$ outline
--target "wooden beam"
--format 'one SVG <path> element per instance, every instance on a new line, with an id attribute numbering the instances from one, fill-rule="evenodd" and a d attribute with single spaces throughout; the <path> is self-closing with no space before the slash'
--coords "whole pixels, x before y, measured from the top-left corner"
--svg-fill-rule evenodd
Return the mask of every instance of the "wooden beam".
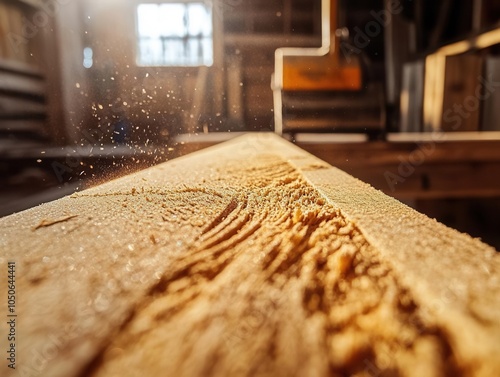
<path id="1" fill-rule="evenodd" d="M 22 75 L 30 76 L 41 79 L 43 80 L 44 76 L 42 72 L 35 68 L 25 63 L 11 60 L 7 60 L 3 58 L 0 58 L 0 71 L 10 72 Z"/>
<path id="2" fill-rule="evenodd" d="M 0 132 L 11 134 L 22 133 L 26 133 L 38 134 L 39 136 L 46 137 L 48 136 L 45 127 L 46 122 L 43 118 L 37 119 L 9 119 L 5 120 L 0 118 Z"/>
<path id="3" fill-rule="evenodd" d="M 10 73 L 0 71 L 0 92 L 8 93 L 12 93 L 20 95 L 41 97 L 45 97 L 45 84 L 43 80 L 38 78 L 22 75 L 18 75 Z"/>
<path id="4" fill-rule="evenodd" d="M 30 99 L 20 98 L 7 96 L 0 94 L 0 119 L 10 119 L 31 118 L 35 117 L 40 119 L 46 117 L 47 111 L 45 104 L 38 101 L 34 101 Z"/>
<path id="5" fill-rule="evenodd" d="M 244 124 L 243 88 L 244 80 L 242 69 L 242 61 L 240 57 L 235 57 L 228 59 L 227 86 L 227 104 L 228 118 L 231 125 L 237 125 L 241 128 Z"/>
<path id="6" fill-rule="evenodd" d="M 118 376 L 149 375 L 202 376 L 239 375 L 374 375 L 439 376 L 443 375 L 492 376 L 500 374 L 500 319 L 500 258 L 491 247 L 430 219 L 292 145 L 274 135 L 254 134 L 118 179 L 65 198 L 0 220 L 1 265 L 6 272 L 8 262 L 16 262 L 17 320 L 16 359 L 19 368 L 30 368 L 40 375 L 61 376 Z M 6 314 L 7 300 L 0 300 L 0 313 Z M 7 292 L 6 279 L 1 280 L 0 291 Z M 2 321 L 0 331 L 7 334 L 6 322 Z M 14 371 L 5 368 L 7 376 L 15 376 Z"/>
<path id="7" fill-rule="evenodd" d="M 500 43 L 500 28 L 496 28 L 480 34 L 475 35 L 470 38 L 441 47 L 434 53 L 426 57 L 424 99 L 423 113 L 424 121 L 424 129 L 427 131 L 437 131 L 441 130 L 443 114 L 447 109 L 443 107 L 443 103 L 445 94 L 445 88 L 446 66 L 447 58 L 465 53 L 469 51 L 482 50 Z"/>

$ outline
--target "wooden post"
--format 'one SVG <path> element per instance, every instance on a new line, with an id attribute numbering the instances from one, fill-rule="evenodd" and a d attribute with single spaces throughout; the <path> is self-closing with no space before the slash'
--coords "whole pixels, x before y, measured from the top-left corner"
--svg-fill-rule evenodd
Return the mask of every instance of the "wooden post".
<path id="1" fill-rule="evenodd" d="M 15 343 L 17 370 L 4 369 L 4 376 L 15 376 L 23 367 L 37 375 L 64 376 L 219 376 L 250 375 L 297 376 L 378 375 L 433 376 L 452 375 L 489 377 L 500 375 L 500 279 L 500 258 L 493 248 L 434 221 L 273 135 L 248 135 L 0 220 L 0 264 L 4 275 L 10 262 L 15 263 L 17 332 Z M 0 313 L 7 316 L 6 279 L 1 279 Z M 1 321 L 1 334 L 7 334 L 6 321 Z"/>

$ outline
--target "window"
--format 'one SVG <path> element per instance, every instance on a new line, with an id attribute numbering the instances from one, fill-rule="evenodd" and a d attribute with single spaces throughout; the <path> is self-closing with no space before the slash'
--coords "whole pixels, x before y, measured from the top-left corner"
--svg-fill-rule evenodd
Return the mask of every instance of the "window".
<path id="1" fill-rule="evenodd" d="M 212 11 L 211 6 L 205 3 L 193 2 L 176 3 L 146 3 L 138 5 L 137 10 L 138 54 L 137 61 L 140 66 L 211 66 L 213 62 Z"/>

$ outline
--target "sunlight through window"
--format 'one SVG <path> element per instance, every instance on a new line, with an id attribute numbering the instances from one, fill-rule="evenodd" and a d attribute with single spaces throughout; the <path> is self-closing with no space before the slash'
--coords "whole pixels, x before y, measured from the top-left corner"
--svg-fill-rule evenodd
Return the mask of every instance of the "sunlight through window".
<path id="1" fill-rule="evenodd" d="M 143 66 L 209 66 L 213 65 L 212 10 L 210 6 L 204 3 L 186 2 L 188 3 L 166 3 L 158 4 L 152 3 L 140 4 L 137 8 L 138 56 L 138 65 Z"/>

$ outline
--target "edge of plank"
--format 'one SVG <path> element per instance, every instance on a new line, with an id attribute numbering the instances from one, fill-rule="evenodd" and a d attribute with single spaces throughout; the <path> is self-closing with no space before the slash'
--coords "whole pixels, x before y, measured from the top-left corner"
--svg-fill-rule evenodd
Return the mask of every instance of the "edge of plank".
<path id="1" fill-rule="evenodd" d="M 491 376 L 500 374 L 500 341 L 500 322 L 497 316 L 500 309 L 500 257 L 494 249 L 478 240 L 443 225 L 433 220 L 338 169 L 331 166 L 274 134 L 253 134 L 240 137 L 223 144 L 208 148 L 166 163 L 170 165 L 187 159 L 202 160 L 214 149 L 240 153 L 247 158 L 267 152 L 280 157 L 296 168 L 312 186 L 324 196 L 326 200 L 341 211 L 347 218 L 355 223 L 366 238 L 379 252 L 381 257 L 392 269 L 403 286 L 409 289 L 418 305 L 443 329 L 450 340 L 453 351 L 459 358 L 462 367 L 475 376 Z M 120 178 L 120 187 L 149 173 L 148 169 Z M 114 180 L 87 190 L 87 194 L 105 190 Z M 44 206 L 29 210 L 31 217 L 48 208 Z M 11 217 L 9 222 L 14 222 L 15 218 Z M 60 203 L 67 203 L 65 198 Z"/>
<path id="2" fill-rule="evenodd" d="M 419 304 L 445 328 L 460 359 L 478 368 L 471 373 L 478 376 L 490 376 L 500 372 L 500 341 L 500 323 L 495 313 L 500 312 L 500 257 L 491 246 L 431 219 L 367 184 L 332 166 L 275 135 L 261 135 L 256 139 L 258 143 L 280 144 L 278 154 L 301 172 L 305 179 L 319 191 L 329 203 L 340 209 L 347 218 L 355 223 L 367 239 L 380 253 L 383 259 L 389 264 L 405 286 L 411 290 Z M 248 135 L 238 139 L 247 143 L 255 142 Z"/>

